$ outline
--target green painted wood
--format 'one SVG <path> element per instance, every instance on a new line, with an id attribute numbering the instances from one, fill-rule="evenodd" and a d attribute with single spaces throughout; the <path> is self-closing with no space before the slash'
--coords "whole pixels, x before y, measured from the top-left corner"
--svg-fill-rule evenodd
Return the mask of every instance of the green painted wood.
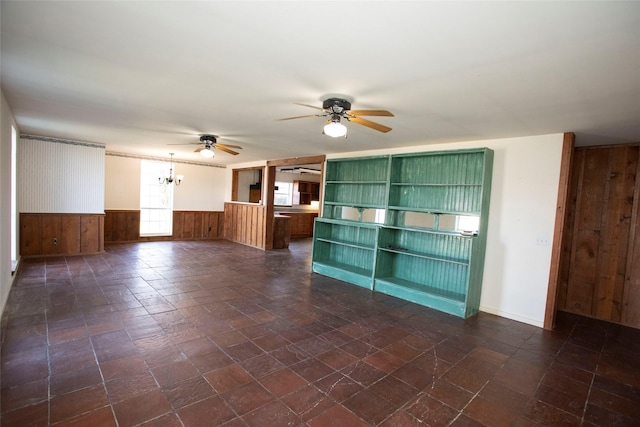
<path id="1" fill-rule="evenodd" d="M 359 269 L 347 264 L 327 262 L 315 261 L 312 264 L 312 271 L 332 278 L 363 287 L 368 289 L 372 289 L 373 279 L 371 270 Z"/>
<path id="2" fill-rule="evenodd" d="M 374 284 L 374 290 L 389 295 L 442 311 L 460 317 L 466 317 L 466 305 L 464 301 L 431 291 L 415 288 L 413 283 L 404 281 L 396 278 L 376 278 Z"/>
<path id="3" fill-rule="evenodd" d="M 351 181 L 358 182 L 369 181 L 386 182 L 387 178 L 387 172 L 389 160 L 389 156 L 376 156 L 372 157 L 349 158 L 343 159 L 331 159 L 327 160 L 327 166 L 325 172 L 325 178 L 326 182 L 337 181 Z"/>
<path id="4" fill-rule="evenodd" d="M 480 302 L 488 220 L 493 154 L 490 149 L 471 149 L 360 158 L 334 159 L 327 161 L 323 218 L 316 220 L 313 255 L 313 271 L 443 311 L 461 317 L 468 317 L 478 312 Z M 477 236 L 463 236 L 458 232 L 441 230 L 447 223 L 439 214 L 473 215 L 480 216 L 480 224 Z M 373 207 L 385 209 L 385 225 L 362 222 L 362 214 L 358 219 L 342 220 L 343 210 L 351 207 Z M 407 222 L 410 212 L 436 214 L 423 217 L 417 222 L 413 213 L 411 222 Z M 431 222 L 428 226 L 423 226 L 426 218 Z"/>

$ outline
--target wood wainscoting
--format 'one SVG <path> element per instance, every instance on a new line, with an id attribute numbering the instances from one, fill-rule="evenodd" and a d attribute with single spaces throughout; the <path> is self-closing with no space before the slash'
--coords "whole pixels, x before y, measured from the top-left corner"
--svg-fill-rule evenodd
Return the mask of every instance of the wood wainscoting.
<path id="1" fill-rule="evenodd" d="M 140 230 L 140 210 L 105 210 L 105 234 L 104 238 L 106 243 L 114 243 L 137 242 L 140 238 L 139 234 Z"/>
<path id="2" fill-rule="evenodd" d="M 105 210 L 105 243 L 119 243 L 161 240 L 210 240 L 222 238 L 224 226 L 224 212 L 220 211 L 173 211 L 173 228 L 171 236 L 157 236 L 141 237 L 139 233 L 140 227 L 140 210 Z"/>
<path id="3" fill-rule="evenodd" d="M 575 149 L 571 179 L 569 203 L 569 215 L 562 245 L 563 260 L 560 271 L 557 307 L 561 310 L 640 328 L 640 217 L 640 144 L 600 147 L 580 147 Z"/>
<path id="4" fill-rule="evenodd" d="M 318 216 L 318 212 L 285 212 L 279 212 L 278 214 L 291 217 L 290 226 L 291 229 L 290 238 L 304 238 L 313 236 L 314 222 Z"/>
<path id="5" fill-rule="evenodd" d="M 225 202 L 224 221 L 224 239 L 262 249 L 266 249 L 266 228 L 264 223 L 266 214 L 266 206 L 257 204 L 237 203 Z"/>
<path id="6" fill-rule="evenodd" d="M 173 240 L 208 240 L 222 238 L 224 230 L 224 212 L 220 211 L 173 211 Z"/>
<path id="7" fill-rule="evenodd" d="M 61 255 L 75 255 L 94 254 L 104 252 L 104 214 L 47 213 L 20 213 L 20 256 L 27 257 Z"/>

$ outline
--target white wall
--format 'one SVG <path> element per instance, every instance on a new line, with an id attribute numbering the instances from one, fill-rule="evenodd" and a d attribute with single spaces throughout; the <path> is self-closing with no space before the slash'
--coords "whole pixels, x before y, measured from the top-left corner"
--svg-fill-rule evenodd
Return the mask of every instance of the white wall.
<path id="1" fill-rule="evenodd" d="M 327 158 L 337 158 L 425 151 L 451 150 L 467 148 L 488 147 L 494 151 L 493 179 L 481 304 L 480 310 L 541 327 L 543 327 L 551 259 L 551 244 L 536 244 L 539 239 L 551 241 L 553 237 L 560 170 L 563 133 L 539 136 L 420 146 L 389 150 L 377 150 L 327 155 Z"/>
<path id="2" fill-rule="evenodd" d="M 174 160 L 174 175 L 185 175 L 181 185 L 176 187 L 174 193 L 174 210 L 219 211 L 224 211 L 224 201 L 227 179 L 226 168 L 202 164 L 186 163 Z M 138 210 L 140 206 L 140 170 L 141 158 L 132 156 L 107 153 L 105 169 L 105 210 Z M 167 158 L 167 172 L 169 168 L 169 162 Z"/>
<path id="3" fill-rule="evenodd" d="M 108 152 L 105 157 L 105 210 L 136 210 L 140 209 L 140 159 L 131 157 L 117 157 Z"/>
<path id="4" fill-rule="evenodd" d="M 259 168 L 266 167 L 266 161 L 260 161 L 258 162 L 251 162 L 234 164 L 227 167 L 226 174 L 226 179 L 229 184 L 226 188 L 224 199 L 226 201 L 231 201 L 232 189 L 233 169 Z M 263 195 L 264 193 L 264 188 L 266 185 L 266 181 L 263 176 L 263 182 L 262 180 L 263 188 Z M 246 199 L 248 200 L 248 187 L 247 190 L 247 195 Z M 240 193 L 238 197 L 240 198 Z"/>
<path id="5" fill-rule="evenodd" d="M 15 127 L 17 132 L 18 130 L 15 120 L 2 92 L 0 92 L 1 97 L 0 112 L 0 315 L 3 311 L 13 282 L 14 277 L 11 273 L 11 156 L 11 126 Z"/>
<path id="6" fill-rule="evenodd" d="M 225 190 L 227 186 L 226 173 L 226 168 L 204 166 L 176 163 L 175 167 L 176 173 L 184 175 L 185 177 L 180 186 L 175 189 L 174 194 L 174 210 L 191 210 L 224 211 L 224 202 Z"/>
<path id="7" fill-rule="evenodd" d="M 18 159 L 18 212 L 26 213 L 104 213 L 104 163 L 105 149 L 103 145 L 58 140 L 46 138 L 22 136 L 19 141 Z"/>

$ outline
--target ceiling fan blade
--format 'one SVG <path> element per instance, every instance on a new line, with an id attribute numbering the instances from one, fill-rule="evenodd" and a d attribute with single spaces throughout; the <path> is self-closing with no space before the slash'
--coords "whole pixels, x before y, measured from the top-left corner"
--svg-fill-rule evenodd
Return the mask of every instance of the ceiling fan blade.
<path id="1" fill-rule="evenodd" d="M 317 110 L 322 110 L 324 109 L 316 106 L 315 106 L 307 104 L 299 103 L 293 103 L 296 105 L 305 106 L 310 108 L 319 109 Z"/>
<path id="2" fill-rule="evenodd" d="M 193 151 L 197 153 L 205 149 L 205 146 L 203 145 L 199 147 L 195 150 Z"/>
<path id="3" fill-rule="evenodd" d="M 313 114 L 309 115 L 297 116 L 285 118 L 279 119 L 276 119 L 280 121 L 295 119 L 304 118 L 312 117 L 316 117 L 319 115 Z"/>
<path id="4" fill-rule="evenodd" d="M 356 117 L 350 118 L 352 117 L 348 117 L 347 119 L 348 121 L 362 125 L 384 133 L 388 132 L 392 130 L 392 128 L 383 125 L 364 119 Z"/>
<path id="5" fill-rule="evenodd" d="M 201 143 L 197 142 L 190 142 L 188 143 L 176 143 L 166 144 L 169 145 L 196 145 Z"/>
<path id="6" fill-rule="evenodd" d="M 239 153 L 229 149 L 223 146 L 220 146 L 220 144 L 216 144 L 211 148 L 214 148 L 228 153 L 234 155 L 238 155 Z"/>
<path id="7" fill-rule="evenodd" d="M 351 110 L 347 112 L 347 114 L 357 116 L 383 116 L 394 117 L 394 114 L 386 110 Z"/>
<path id="8" fill-rule="evenodd" d="M 215 145 L 222 146 L 227 148 L 231 148 L 242 149 L 242 147 L 237 145 L 233 145 L 224 143 L 225 144 L 219 143 L 218 143 Z"/>

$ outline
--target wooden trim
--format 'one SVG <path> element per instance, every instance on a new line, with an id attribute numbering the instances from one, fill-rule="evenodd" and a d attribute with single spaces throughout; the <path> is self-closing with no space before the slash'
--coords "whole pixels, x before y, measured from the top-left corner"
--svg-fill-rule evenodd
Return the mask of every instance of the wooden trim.
<path id="1" fill-rule="evenodd" d="M 238 195 L 238 181 L 239 177 L 237 169 L 233 169 L 232 172 L 232 185 L 231 200 L 233 201 L 237 201 Z"/>
<path id="2" fill-rule="evenodd" d="M 266 250 L 273 249 L 274 223 L 274 193 L 275 189 L 276 167 L 274 166 L 266 166 L 266 184 L 265 193 L 263 199 L 266 201 L 265 218 L 264 224 L 265 228 L 264 238 L 265 236 L 265 242 L 264 246 Z"/>
<path id="3" fill-rule="evenodd" d="M 569 188 L 575 142 L 575 134 L 569 132 L 564 134 L 563 141 L 558 192 L 552 249 L 549 279 L 547 297 L 543 327 L 550 330 L 555 326 L 556 304 L 561 267 L 562 257 L 562 245 L 568 212 L 568 202 Z"/>
<path id="4" fill-rule="evenodd" d="M 306 164 L 317 163 L 323 164 L 326 158 L 326 155 L 320 155 L 316 156 L 302 157 L 267 161 L 267 166 L 290 166 Z"/>

